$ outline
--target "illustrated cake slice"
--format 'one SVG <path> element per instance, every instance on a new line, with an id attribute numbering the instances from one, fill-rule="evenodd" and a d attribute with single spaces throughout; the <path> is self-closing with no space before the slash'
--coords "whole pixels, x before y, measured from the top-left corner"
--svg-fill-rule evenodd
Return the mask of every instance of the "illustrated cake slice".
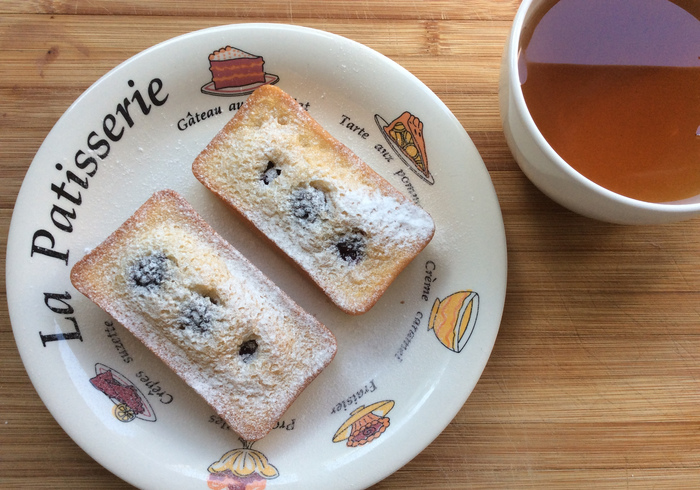
<path id="1" fill-rule="evenodd" d="M 271 430 L 292 402 L 335 356 L 336 339 L 323 325 L 297 305 L 235 249 L 211 229 L 180 195 L 172 191 L 162 191 L 155 194 L 115 232 L 77 263 L 71 271 L 71 281 L 76 288 L 126 327 L 209 403 L 220 416 L 245 440 L 257 440 Z"/>
<path id="2" fill-rule="evenodd" d="M 404 112 L 397 118 L 390 123 L 384 129 L 388 136 L 394 141 L 404 154 L 413 162 L 415 166 L 426 178 L 430 178 L 430 173 L 428 167 L 428 163 L 423 134 L 423 123 L 415 116 L 408 112 Z"/>
<path id="3" fill-rule="evenodd" d="M 343 311 L 353 314 L 364 313 L 372 307 L 397 276 L 430 241 L 435 231 L 433 220 L 428 213 L 408 199 L 352 152 L 320 126 L 296 100 L 275 86 L 259 87 L 193 162 L 193 173 L 202 183 L 220 197 L 292 259 Z"/>
<path id="4" fill-rule="evenodd" d="M 212 80 L 217 90 L 230 87 L 238 87 L 261 82 L 265 82 L 264 61 L 262 57 L 251 54 L 230 46 L 225 47 L 209 55 L 210 70 L 212 74 Z"/>

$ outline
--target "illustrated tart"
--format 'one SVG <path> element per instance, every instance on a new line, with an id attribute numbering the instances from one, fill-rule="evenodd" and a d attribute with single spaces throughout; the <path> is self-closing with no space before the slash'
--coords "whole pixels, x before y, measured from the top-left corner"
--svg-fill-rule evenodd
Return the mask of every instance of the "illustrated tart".
<path id="1" fill-rule="evenodd" d="M 432 239 L 436 227 L 429 214 L 406 197 L 344 145 L 322 128 L 295 99 L 277 87 L 267 85 L 256 89 L 236 114 L 197 157 L 193 164 L 193 173 L 204 185 L 220 197 L 282 251 L 344 311 L 351 314 L 365 313 L 374 305 L 398 275 Z"/>
<path id="2" fill-rule="evenodd" d="M 230 46 L 225 47 L 209 55 L 210 70 L 212 74 L 212 80 L 217 90 L 230 87 L 238 87 L 256 83 L 265 82 L 264 61 L 262 57 L 251 54 Z"/>
<path id="3" fill-rule="evenodd" d="M 386 133 L 396 144 L 400 149 L 404 155 L 408 157 L 414 164 L 417 169 L 428 179 L 431 178 L 428 166 L 428 162 L 423 133 L 423 124 L 419 118 L 406 111 L 383 128 Z"/>
<path id="4" fill-rule="evenodd" d="M 300 393 L 332 360 L 336 351 L 336 341 L 331 332 L 294 302 L 206 223 L 178 193 L 167 190 L 157 192 L 111 235 L 79 261 L 71 270 L 71 281 L 76 288 L 122 324 L 208 402 L 229 426 L 245 440 L 253 441 L 261 438 L 269 432 Z"/>

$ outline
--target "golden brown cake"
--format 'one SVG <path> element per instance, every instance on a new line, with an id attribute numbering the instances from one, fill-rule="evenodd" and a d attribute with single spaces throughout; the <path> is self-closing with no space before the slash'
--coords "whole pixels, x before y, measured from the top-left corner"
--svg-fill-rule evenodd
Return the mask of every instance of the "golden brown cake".
<path id="1" fill-rule="evenodd" d="M 327 132 L 290 96 L 273 85 L 258 88 L 194 161 L 193 172 L 203 184 L 219 196 L 284 252 L 343 310 L 352 314 L 364 313 L 371 308 L 403 269 L 431 240 L 435 228 L 431 217 L 388 183 L 350 150 Z"/>
<path id="2" fill-rule="evenodd" d="M 76 288 L 120 322 L 202 396 L 244 440 L 257 440 L 268 432 L 305 387 L 335 357 L 336 339 L 324 326 L 297 305 L 226 241 L 213 231 L 180 195 L 172 191 L 162 191 L 155 194 L 114 233 L 77 263 L 72 269 L 71 280 Z"/>

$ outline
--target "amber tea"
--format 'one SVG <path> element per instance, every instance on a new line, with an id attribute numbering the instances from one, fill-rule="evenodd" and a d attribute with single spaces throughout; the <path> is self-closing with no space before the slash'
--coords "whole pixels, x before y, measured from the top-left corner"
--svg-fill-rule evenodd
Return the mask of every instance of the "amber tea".
<path id="1" fill-rule="evenodd" d="M 560 0 L 545 3 L 525 28 L 521 41 L 519 72 L 525 101 L 537 127 L 554 150 L 570 165 L 587 178 L 619 194 L 649 202 L 672 202 L 700 195 L 700 0 Z"/>

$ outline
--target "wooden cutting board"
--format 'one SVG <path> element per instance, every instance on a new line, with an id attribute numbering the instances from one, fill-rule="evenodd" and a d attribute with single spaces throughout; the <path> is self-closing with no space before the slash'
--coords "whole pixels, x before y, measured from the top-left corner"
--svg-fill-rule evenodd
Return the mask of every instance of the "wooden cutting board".
<path id="1" fill-rule="evenodd" d="M 500 334 L 487 367 L 477 387 L 455 419 L 426 450 L 375 488 L 700 488 L 700 223 L 696 220 L 666 226 L 634 227 L 605 224 L 575 215 L 545 198 L 520 172 L 504 140 L 497 104 L 500 55 L 519 2 L 514 0 L 426 1 L 222 1 L 194 2 L 117 0 L 87 1 L 4 0 L 0 5 L 0 224 L 4 249 L 15 198 L 27 169 L 46 134 L 72 102 L 97 79 L 129 57 L 161 41 L 205 27 L 242 22 L 280 22 L 323 29 L 358 41 L 388 56 L 416 75 L 446 103 L 475 142 L 492 177 L 502 208 L 509 249 L 509 284 Z M 6 302 L 1 302 L 0 325 L 0 487 L 72 489 L 130 488 L 84 453 L 56 423 L 30 384 L 14 342 Z"/>

